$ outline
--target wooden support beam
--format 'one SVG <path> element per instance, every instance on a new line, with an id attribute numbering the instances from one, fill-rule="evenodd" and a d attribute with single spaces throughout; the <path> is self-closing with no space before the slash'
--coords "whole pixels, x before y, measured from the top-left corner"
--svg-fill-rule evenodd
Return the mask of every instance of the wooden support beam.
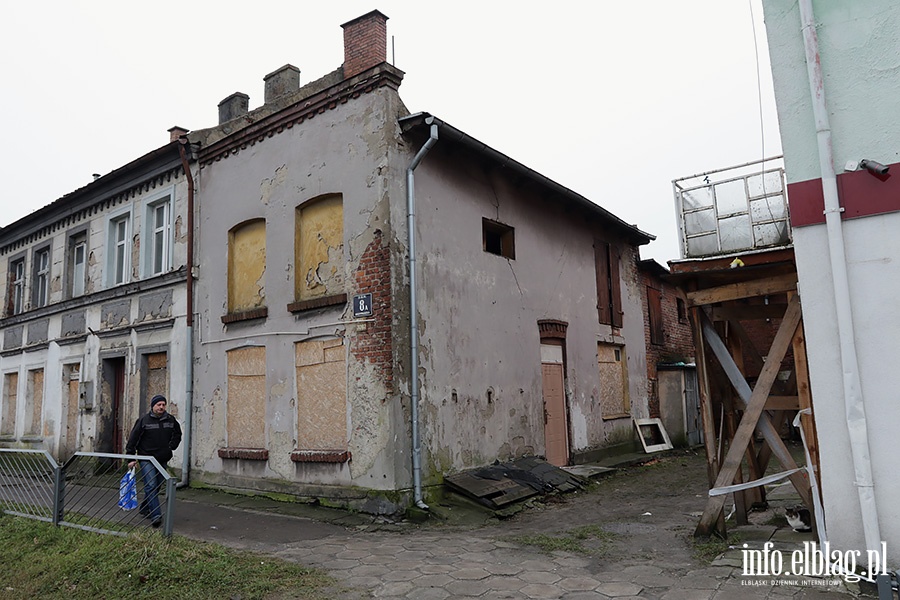
<path id="1" fill-rule="evenodd" d="M 738 305 L 716 306 L 711 308 L 710 317 L 713 321 L 746 320 L 779 319 L 783 317 L 786 308 L 786 304 L 755 304 L 753 305 Z"/>
<path id="2" fill-rule="evenodd" d="M 696 306 L 747 298 L 791 291 L 796 289 L 797 276 L 795 272 L 764 279 L 757 279 L 715 287 L 698 290 L 687 293 L 688 304 Z"/>
<path id="3" fill-rule="evenodd" d="M 805 337 L 802 318 L 793 341 L 793 351 L 798 399 L 799 409 L 812 408 L 812 401 L 805 344 Z M 814 415 L 801 415 L 801 423 L 812 462 L 817 476 L 822 477 L 818 468 L 819 462 L 818 443 Z"/>
<path id="4" fill-rule="evenodd" d="M 754 432 L 758 428 L 785 470 L 797 469 L 796 464 L 781 439 L 764 412 L 765 403 L 787 350 L 793 339 L 801 316 L 799 297 L 795 296 L 791 300 L 768 354 L 765 365 L 757 381 L 756 387 L 751 391 L 716 333 L 710 321 L 701 313 L 701 329 L 710 347 L 725 370 L 739 395 L 746 403 L 744 414 L 721 467 L 714 487 L 723 487 L 729 485 L 735 475 Z M 724 505 L 725 494 L 710 497 L 694 535 L 708 537 Z M 810 491 L 808 482 L 799 471 L 789 477 L 802 500 L 808 507 L 811 503 Z"/>
<path id="5" fill-rule="evenodd" d="M 719 463 L 717 455 L 717 440 L 714 416 L 711 401 L 708 371 L 708 363 L 701 325 L 702 308 L 692 307 L 689 311 L 695 348 L 701 420 L 707 464 L 709 486 L 714 486 L 719 470 Z M 724 515 L 721 510 L 716 520 L 716 529 L 721 536 L 725 538 L 725 526 Z"/>
<path id="6" fill-rule="evenodd" d="M 798 410 L 800 407 L 799 396 L 788 396 L 770 395 L 766 401 L 765 410 Z"/>
<path id="7" fill-rule="evenodd" d="M 750 359 L 756 372 L 761 371 L 764 363 L 763 359 L 749 335 L 739 321 L 735 319 L 730 319 L 727 321 L 730 332 L 731 330 L 740 341 L 742 349 Z M 745 365 L 741 364 L 741 372 L 746 373 Z"/>

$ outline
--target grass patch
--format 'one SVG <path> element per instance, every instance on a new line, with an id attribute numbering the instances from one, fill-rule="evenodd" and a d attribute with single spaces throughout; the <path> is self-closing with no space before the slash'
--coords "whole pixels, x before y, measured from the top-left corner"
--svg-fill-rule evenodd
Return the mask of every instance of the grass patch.
<path id="1" fill-rule="evenodd" d="M 270 557 L 230 549 L 211 543 L 197 542 L 176 536 L 165 538 L 157 532 L 143 532 L 127 537 L 97 534 L 23 518 L 0 515 L 0 564 L 8 566 L 0 571 L 0 599 L 37 598 L 74 600 L 85 599 L 95 600 L 125 598 L 132 600 L 161 600 L 189 598 L 207 599 L 216 598 L 264 599 L 277 593 L 279 599 L 306 600 L 323 600 L 333 593 L 335 581 L 320 571 Z"/>
<path id="2" fill-rule="evenodd" d="M 559 551 L 596 556 L 605 554 L 616 535 L 602 529 L 601 525 L 589 525 L 571 529 L 559 535 L 536 534 L 530 535 L 522 535 L 511 538 L 515 542 L 525 545 L 535 546 L 548 553 Z"/>
<path id="3" fill-rule="evenodd" d="M 714 535 L 705 540 L 701 538 L 690 537 L 694 558 L 700 561 L 708 564 L 731 547 L 739 545 L 743 541 L 740 535 L 730 535 L 724 540 Z"/>

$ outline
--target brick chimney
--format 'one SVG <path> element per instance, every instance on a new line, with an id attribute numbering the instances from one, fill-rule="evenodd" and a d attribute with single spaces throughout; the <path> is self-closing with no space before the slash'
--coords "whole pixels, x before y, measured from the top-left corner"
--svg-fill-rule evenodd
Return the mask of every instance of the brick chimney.
<path id="1" fill-rule="evenodd" d="M 389 18 L 376 9 L 340 26 L 344 29 L 344 52 L 343 77 L 347 79 L 386 61 L 387 38 L 386 33 L 386 22 Z"/>
<path id="2" fill-rule="evenodd" d="M 243 115 L 247 114 L 249 110 L 249 95 L 239 92 L 235 92 L 221 101 L 218 105 L 219 124 L 226 122 Z"/>
<path id="3" fill-rule="evenodd" d="M 180 126 L 174 126 L 168 130 L 170 137 L 170 142 L 176 141 L 183 135 L 187 134 L 190 131 Z"/>
<path id="4" fill-rule="evenodd" d="M 297 67 L 287 64 L 264 77 L 265 86 L 264 99 L 264 103 L 268 104 L 280 96 L 299 90 L 299 79 L 300 71 Z"/>

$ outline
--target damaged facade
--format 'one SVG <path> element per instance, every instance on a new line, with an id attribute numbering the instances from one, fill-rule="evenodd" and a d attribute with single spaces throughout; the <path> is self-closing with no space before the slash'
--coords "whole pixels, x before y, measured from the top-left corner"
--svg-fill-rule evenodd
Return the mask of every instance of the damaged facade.
<path id="1" fill-rule="evenodd" d="M 77 451 L 122 452 L 130 428 L 155 393 L 173 398 L 168 410 L 180 418 L 186 384 L 187 351 L 185 269 L 187 255 L 186 190 L 178 141 L 171 142 L 0 230 L 0 281 L 5 281 L 0 369 L 3 379 L 0 400 L 0 442 L 5 446 L 46 449 L 63 460 Z M 173 128 L 172 139 L 185 131 Z"/>
<path id="2" fill-rule="evenodd" d="M 372 512 L 393 512 L 407 504 L 414 483 L 411 396 L 417 390 L 422 485 L 440 485 L 443 475 L 527 455 L 544 455 L 554 465 L 572 464 L 634 439 L 632 418 L 649 416 L 643 297 L 637 248 L 653 238 L 591 202 L 426 113 L 409 114 L 398 93 L 404 74 L 386 62 L 386 17 L 375 10 L 344 25 L 345 60 L 337 70 L 300 88 L 299 69 L 288 64 L 265 77 L 265 103 L 250 112 L 248 95 L 235 92 L 219 104 L 219 125 L 181 137 L 191 152 L 191 176 L 200 183 L 195 196 L 193 368 L 191 480 L 217 486 L 313 497 Z M 418 350 L 417 385 L 410 376 L 410 299 L 407 168 L 435 130 L 438 140 L 415 172 Z M 133 331 L 143 289 L 136 287 L 114 297 L 132 305 L 117 327 Z M 186 302 L 183 284 L 173 290 L 171 338 L 181 331 Z M 173 177 L 174 214 L 184 214 L 184 173 Z M 149 344 L 132 333 L 126 371 L 137 379 L 137 348 Z M 168 374 L 171 398 L 177 405 L 184 371 Z M 175 240 L 174 270 L 185 264 L 183 240 Z M 5 344 L 3 369 L 24 375 L 28 369 L 7 361 Z M 2 325 L 7 332 L 22 316 L 9 315 Z"/>

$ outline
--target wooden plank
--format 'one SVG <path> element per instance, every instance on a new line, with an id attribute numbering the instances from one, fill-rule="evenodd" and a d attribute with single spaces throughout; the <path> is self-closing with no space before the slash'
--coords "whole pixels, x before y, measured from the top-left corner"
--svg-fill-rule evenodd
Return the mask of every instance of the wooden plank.
<path id="1" fill-rule="evenodd" d="M 670 263 L 671 274 L 687 274 L 692 273 L 703 274 L 713 271 L 733 271 L 729 265 L 733 261 L 734 255 L 721 258 L 697 260 L 683 260 Z M 790 249 L 780 249 L 739 255 L 746 268 L 751 267 L 773 267 L 781 263 L 794 264 L 794 250 Z"/>
<path id="2" fill-rule="evenodd" d="M 770 395 L 766 401 L 765 410 L 798 410 L 800 406 L 799 396 L 786 396 Z"/>
<path id="3" fill-rule="evenodd" d="M 802 318 L 793 341 L 793 351 L 798 399 L 799 409 L 812 408 L 812 401 L 805 341 L 805 337 Z M 822 478 L 818 468 L 819 462 L 819 457 L 817 435 L 814 414 L 809 416 L 801 415 L 801 423 L 812 463 L 817 475 Z"/>
<path id="4" fill-rule="evenodd" d="M 750 394 L 745 411 L 716 480 L 714 487 L 724 487 L 731 483 L 757 426 L 786 470 L 798 468 L 777 433 L 764 415 L 765 401 L 775 380 L 782 361 L 794 337 L 801 315 L 799 297 L 795 296 L 790 302 L 784 318 L 777 332 L 756 385 Z M 726 495 L 710 496 L 694 536 L 709 536 L 724 505 Z M 707 318 L 702 324 L 702 329 L 712 350 L 721 363 L 731 363 L 728 374 L 738 370 Z M 810 505 L 809 485 L 800 473 L 795 473 L 790 478 L 805 504 Z M 741 377 L 732 382 L 741 397 L 749 387 Z M 718 340 L 718 345 L 712 339 Z"/>
<path id="5" fill-rule="evenodd" d="M 694 291 L 687 293 L 688 303 L 693 306 L 703 305 L 771 294 L 796 290 L 797 273 L 788 273 L 779 276 L 763 279 L 757 279 Z"/>
<path id="6" fill-rule="evenodd" d="M 711 308 L 710 317 L 713 321 L 746 320 L 777 319 L 782 318 L 786 308 L 786 304 L 759 304 L 755 305 L 737 305 L 717 306 Z"/>
<path id="7" fill-rule="evenodd" d="M 708 365 L 703 335 L 701 326 L 702 318 L 702 309 L 698 307 L 692 307 L 689 311 L 696 356 L 696 362 L 701 420 L 707 464 L 708 478 L 710 487 L 714 486 L 719 470 L 719 462 L 717 456 L 717 441 L 714 416 L 712 409 L 708 373 Z M 725 535 L 725 528 L 724 513 L 720 512 L 716 529 L 723 538 Z"/>

